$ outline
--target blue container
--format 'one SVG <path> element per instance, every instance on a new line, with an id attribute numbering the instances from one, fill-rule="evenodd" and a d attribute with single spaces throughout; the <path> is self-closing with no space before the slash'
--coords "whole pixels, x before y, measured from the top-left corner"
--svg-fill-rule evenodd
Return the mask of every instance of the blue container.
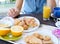
<path id="1" fill-rule="evenodd" d="M 53 11 L 54 15 L 56 18 L 60 18 L 60 7 L 55 7 Z"/>

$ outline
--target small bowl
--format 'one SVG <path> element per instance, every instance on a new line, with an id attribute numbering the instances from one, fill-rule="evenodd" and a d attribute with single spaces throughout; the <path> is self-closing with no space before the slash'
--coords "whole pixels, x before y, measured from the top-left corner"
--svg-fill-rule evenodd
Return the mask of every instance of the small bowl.
<path id="1" fill-rule="evenodd" d="M 0 20 L 0 27 L 10 27 L 14 25 L 14 19 L 11 17 L 6 17 Z"/>

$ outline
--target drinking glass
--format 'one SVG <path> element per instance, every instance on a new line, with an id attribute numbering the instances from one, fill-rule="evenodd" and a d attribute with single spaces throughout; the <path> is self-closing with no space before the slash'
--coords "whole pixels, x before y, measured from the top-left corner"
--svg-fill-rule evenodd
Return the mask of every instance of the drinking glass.
<path id="1" fill-rule="evenodd" d="M 44 6 L 43 9 L 43 20 L 49 20 L 51 12 L 51 8 L 48 6 Z"/>

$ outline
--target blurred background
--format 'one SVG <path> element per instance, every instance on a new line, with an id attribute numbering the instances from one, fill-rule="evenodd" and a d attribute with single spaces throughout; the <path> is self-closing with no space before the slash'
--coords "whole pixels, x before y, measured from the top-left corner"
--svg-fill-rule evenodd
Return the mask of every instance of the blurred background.
<path id="1" fill-rule="evenodd" d="M 0 16 L 4 16 L 5 15 L 6 16 L 9 9 L 15 7 L 15 4 L 16 0 L 0 0 Z M 60 6 L 59 1 L 60 3 L 60 0 L 56 0 L 57 7 L 58 6 Z M 23 9 L 23 8 L 22 7 L 22 9 Z"/>
<path id="2" fill-rule="evenodd" d="M 0 0 L 0 13 L 3 12 L 7 12 L 9 8 L 11 8 L 15 6 L 15 1 L 17 0 Z"/>
<path id="3" fill-rule="evenodd" d="M 14 7 L 15 5 L 15 1 L 17 0 L 0 0 L 0 18 L 6 16 L 9 9 Z"/>
<path id="4" fill-rule="evenodd" d="M 0 0 L 0 13 L 3 12 L 7 12 L 8 10 L 9 9 L 14 7 L 15 5 L 15 1 L 17 0 Z M 59 7 L 59 2 L 60 0 L 56 0 L 57 7 L 58 5 Z"/>

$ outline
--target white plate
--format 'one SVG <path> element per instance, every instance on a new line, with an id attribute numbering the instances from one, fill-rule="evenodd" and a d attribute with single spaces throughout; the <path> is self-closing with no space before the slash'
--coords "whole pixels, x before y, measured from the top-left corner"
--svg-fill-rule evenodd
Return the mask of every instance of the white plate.
<path id="1" fill-rule="evenodd" d="M 46 36 L 46 35 L 51 37 L 51 39 L 54 44 L 58 44 L 58 40 L 56 36 L 54 36 L 50 30 L 44 29 L 46 30 L 43 29 L 39 31 L 35 31 L 38 33 L 44 36 Z M 33 34 L 34 33 L 36 32 L 34 32 L 26 34 L 23 38 L 23 40 L 20 40 L 22 41 L 17 43 L 26 44 L 25 39 L 24 41 L 25 37 L 26 37 Z"/>
<path id="2" fill-rule="evenodd" d="M 14 19 L 11 17 L 4 17 L 4 18 L 0 20 L 0 24 L 7 24 L 8 26 L 6 27 L 12 27 L 10 26 L 14 25 Z"/>
<path id="3" fill-rule="evenodd" d="M 34 18 L 36 22 L 36 23 L 39 25 L 33 28 L 31 28 L 31 27 L 26 30 L 23 31 L 25 32 L 29 32 L 34 31 L 34 30 L 39 28 L 40 24 L 39 20 L 37 18 L 30 16 L 23 16 L 25 17 L 21 17 L 18 19 L 29 18 Z"/>

